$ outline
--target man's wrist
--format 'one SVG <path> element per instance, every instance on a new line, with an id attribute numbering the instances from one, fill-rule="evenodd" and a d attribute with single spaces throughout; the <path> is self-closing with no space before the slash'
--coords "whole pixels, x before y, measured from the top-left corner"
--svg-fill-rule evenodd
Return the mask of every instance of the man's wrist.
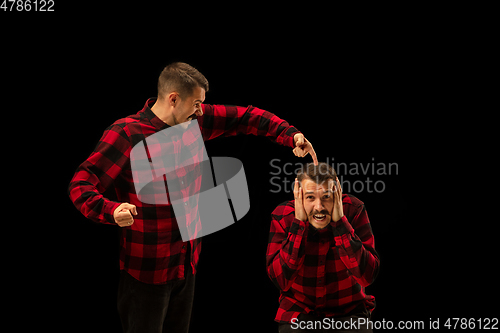
<path id="1" fill-rule="evenodd" d="M 339 235 L 351 233 L 351 232 L 353 229 L 351 225 L 345 216 L 342 216 L 337 222 L 333 222 L 331 223 L 335 233 L 339 234 Z"/>
<path id="2" fill-rule="evenodd" d="M 344 214 L 343 214 L 339 217 L 335 217 L 337 218 L 333 220 L 335 224 L 336 223 L 337 223 L 341 221 L 344 216 Z"/>
<path id="3" fill-rule="evenodd" d="M 294 234 L 298 234 L 303 233 L 307 226 L 308 223 L 307 219 L 306 221 L 300 220 L 302 219 L 295 218 L 290 228 L 290 232 Z"/>

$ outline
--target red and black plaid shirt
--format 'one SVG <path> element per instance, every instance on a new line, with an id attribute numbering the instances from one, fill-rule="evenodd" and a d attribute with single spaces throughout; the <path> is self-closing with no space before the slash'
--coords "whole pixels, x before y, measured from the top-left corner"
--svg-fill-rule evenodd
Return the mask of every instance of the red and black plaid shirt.
<path id="1" fill-rule="evenodd" d="M 363 202 L 351 195 L 342 194 L 344 217 L 336 223 L 332 222 L 325 228 L 318 230 L 308 223 L 295 218 L 294 200 L 282 203 L 273 211 L 267 253 L 267 267 L 268 275 L 280 291 L 280 304 L 275 320 L 279 322 L 289 322 L 303 312 L 327 317 L 344 315 L 365 308 L 371 312 L 375 306 L 375 297 L 365 294 L 365 287 L 372 283 L 379 271 L 379 259 L 374 247 L 374 237 Z"/>
<path id="2" fill-rule="evenodd" d="M 136 114 L 118 120 L 105 130 L 103 135 L 93 152 L 77 169 L 68 189 L 69 195 L 74 204 L 87 218 L 100 223 L 115 224 L 113 212 L 123 201 L 136 205 L 138 214 L 134 216 L 134 223 L 129 227 L 122 228 L 120 259 L 120 269 L 125 270 L 137 280 L 152 284 L 163 284 L 169 281 L 184 278 L 185 269 L 184 264 L 188 255 L 195 274 L 201 248 L 201 239 L 194 239 L 183 243 L 172 205 L 160 205 L 146 204 L 139 201 L 134 185 L 130 163 L 130 153 L 134 145 L 142 141 L 147 137 L 170 126 L 158 118 L 151 110 L 154 99 L 149 99 L 142 110 Z M 233 136 L 241 133 L 266 136 L 276 143 L 294 148 L 293 136 L 299 131 L 272 113 L 253 107 L 242 107 L 202 104 L 203 116 L 197 118 L 204 141 L 220 136 Z M 102 195 L 108 188 L 114 188 L 118 202 L 107 199 Z M 196 182 L 197 188 L 193 191 L 199 191 L 200 182 Z"/>

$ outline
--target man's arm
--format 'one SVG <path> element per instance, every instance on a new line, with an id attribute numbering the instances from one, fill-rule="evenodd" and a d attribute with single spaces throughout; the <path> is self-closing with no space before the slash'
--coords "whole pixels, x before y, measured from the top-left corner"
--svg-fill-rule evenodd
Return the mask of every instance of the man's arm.
<path id="1" fill-rule="evenodd" d="M 269 241 L 266 255 L 267 271 L 268 275 L 274 284 L 282 291 L 287 291 L 291 286 L 304 262 L 305 256 L 305 250 L 308 228 L 308 223 L 296 218 L 292 204 L 290 202 L 279 205 L 272 213 Z M 289 228 L 286 227 L 288 221 L 292 221 Z"/>
<path id="2" fill-rule="evenodd" d="M 378 274 L 380 262 L 378 255 L 374 248 L 374 239 L 368 219 L 366 211 L 363 205 L 359 212 L 350 224 L 345 216 L 338 222 L 334 228 L 334 233 L 335 243 L 339 251 L 340 258 L 346 267 L 359 284 L 366 287 L 372 283 Z M 355 230 L 352 226 L 356 226 Z"/>
<path id="3" fill-rule="evenodd" d="M 299 270 L 304 262 L 308 228 L 308 221 L 303 202 L 303 194 L 298 180 L 296 177 L 294 187 L 294 199 L 293 203 L 284 203 L 279 206 L 273 211 L 269 241 L 267 253 L 267 261 L 268 275 L 276 286 L 283 291 L 287 291 L 293 283 Z M 287 221 L 291 221 L 291 227 L 286 231 Z"/>
<path id="4" fill-rule="evenodd" d="M 337 249 L 341 260 L 357 282 L 361 285 L 366 287 L 372 283 L 378 274 L 380 263 L 379 257 L 374 247 L 374 238 L 366 210 L 364 204 L 361 202 L 354 207 L 354 214 L 348 214 L 352 217 L 350 222 L 346 216 L 342 216 L 339 221 L 332 223 L 335 243 Z"/>
<path id="5" fill-rule="evenodd" d="M 317 158 L 311 144 L 296 128 L 292 126 L 286 121 L 267 111 L 250 106 L 246 107 L 217 105 L 202 104 L 203 115 L 197 118 L 205 141 L 221 136 L 231 136 L 239 134 L 250 134 L 267 137 L 274 142 L 284 146 L 294 148 L 294 155 L 301 157 L 311 154 L 315 164 L 317 164 Z"/>
<path id="6" fill-rule="evenodd" d="M 127 216 L 127 210 L 135 211 L 135 207 L 129 207 L 117 202 L 112 201 L 106 198 L 102 195 L 117 177 L 120 173 L 124 165 L 129 161 L 131 145 L 124 131 L 120 126 L 114 125 L 106 129 L 93 152 L 77 169 L 69 185 L 68 192 L 70 198 L 78 210 L 86 217 L 96 222 L 108 224 L 113 224 L 117 223 L 121 226 L 125 226 L 129 225 L 130 220 Z M 120 205 L 122 209 L 116 214 L 120 214 L 116 223 L 114 215 L 115 211 Z"/>

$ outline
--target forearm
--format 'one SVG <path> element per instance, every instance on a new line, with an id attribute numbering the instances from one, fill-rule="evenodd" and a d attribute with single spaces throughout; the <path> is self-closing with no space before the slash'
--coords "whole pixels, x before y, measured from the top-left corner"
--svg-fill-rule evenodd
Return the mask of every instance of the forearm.
<path id="1" fill-rule="evenodd" d="M 120 203 L 112 201 L 104 197 L 97 189 L 96 183 L 99 183 L 95 176 L 90 173 L 82 166 L 80 166 L 69 185 L 68 192 L 70 199 L 78 210 L 87 218 L 88 218 L 95 222 L 107 224 L 114 224 L 113 212 Z"/>
<path id="2" fill-rule="evenodd" d="M 269 112 L 252 106 L 245 107 L 202 104 L 204 115 L 198 118 L 203 135 L 205 140 L 209 140 L 219 136 L 231 136 L 239 134 L 266 136 L 272 141 L 284 146 L 290 147 L 294 147 L 294 142 L 293 138 L 295 134 L 300 133 L 295 127 L 291 126 L 288 122 Z"/>
<path id="3" fill-rule="evenodd" d="M 110 126 L 104 133 L 96 147 L 92 153 L 77 169 L 69 185 L 68 191 L 69 197 L 79 211 L 86 217 L 96 222 L 114 224 L 113 212 L 118 207 L 120 203 L 112 201 L 104 197 L 103 194 L 112 184 L 129 161 L 131 146 L 126 134 L 120 126 Z"/>
<path id="4" fill-rule="evenodd" d="M 268 275 L 276 286 L 283 291 L 287 291 L 293 283 L 304 262 L 305 256 L 305 249 L 307 237 L 307 222 L 294 219 L 288 234 L 283 233 L 279 234 L 271 232 L 267 256 L 267 267 Z"/>
<path id="5" fill-rule="evenodd" d="M 357 235 L 345 216 L 341 220 L 335 223 L 333 229 L 335 244 L 339 254 L 340 258 L 346 267 L 359 284 L 366 286 L 370 285 L 374 280 L 378 273 L 380 261 L 374 247 L 374 243 L 373 236 L 370 232 L 370 237 L 365 237 L 364 243 Z"/>

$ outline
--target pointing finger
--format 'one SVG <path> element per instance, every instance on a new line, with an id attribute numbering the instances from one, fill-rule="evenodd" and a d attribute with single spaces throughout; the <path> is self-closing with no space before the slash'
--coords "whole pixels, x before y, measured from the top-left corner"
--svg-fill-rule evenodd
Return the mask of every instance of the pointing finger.
<path id="1" fill-rule="evenodd" d="M 317 156 L 312 146 L 312 144 L 310 147 L 310 151 L 309 151 L 313 160 L 314 165 L 318 165 L 318 161 Z"/>

